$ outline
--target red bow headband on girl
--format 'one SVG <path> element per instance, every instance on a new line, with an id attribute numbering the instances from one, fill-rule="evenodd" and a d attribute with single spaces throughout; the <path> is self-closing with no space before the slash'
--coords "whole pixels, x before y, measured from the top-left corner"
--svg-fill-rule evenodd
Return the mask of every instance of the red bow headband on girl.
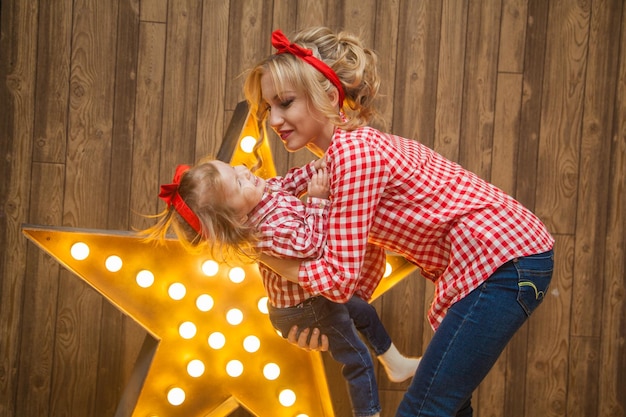
<path id="1" fill-rule="evenodd" d="M 272 33 L 272 39 L 271 39 L 273 47 L 277 49 L 277 54 L 288 53 L 300 58 L 312 66 L 325 76 L 338 90 L 339 98 L 339 107 L 342 108 L 345 96 L 344 90 L 340 80 L 334 70 L 321 60 L 315 57 L 312 51 L 290 42 L 279 28 Z"/>
<path id="2" fill-rule="evenodd" d="M 197 233 L 201 235 L 202 231 L 201 223 L 196 215 L 187 205 L 178 192 L 180 181 L 182 176 L 190 167 L 186 165 L 178 165 L 176 169 L 172 184 L 161 185 L 159 197 L 166 202 L 168 209 L 173 206 L 174 208 L 183 218 Z"/>

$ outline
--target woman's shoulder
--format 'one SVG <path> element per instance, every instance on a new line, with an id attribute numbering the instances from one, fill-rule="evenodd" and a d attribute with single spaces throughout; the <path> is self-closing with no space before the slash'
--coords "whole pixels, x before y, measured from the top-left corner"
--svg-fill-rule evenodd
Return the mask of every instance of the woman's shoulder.
<path id="1" fill-rule="evenodd" d="M 350 130 L 346 130 L 339 128 L 336 129 L 335 136 L 332 144 L 339 146 L 347 146 L 359 144 L 366 146 L 376 140 L 386 135 L 374 127 L 368 126 L 364 126 Z"/>

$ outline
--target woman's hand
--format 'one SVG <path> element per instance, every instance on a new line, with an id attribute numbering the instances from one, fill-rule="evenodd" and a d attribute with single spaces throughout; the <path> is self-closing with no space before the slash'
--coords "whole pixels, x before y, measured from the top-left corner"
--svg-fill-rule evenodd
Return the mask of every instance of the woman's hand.
<path id="1" fill-rule="evenodd" d="M 289 332 L 287 340 L 291 343 L 307 351 L 328 351 L 329 344 L 327 336 L 320 333 L 319 329 L 313 328 L 310 341 L 307 345 L 308 336 L 311 331 L 310 327 L 305 329 L 297 337 L 298 330 L 298 326 L 293 326 Z"/>

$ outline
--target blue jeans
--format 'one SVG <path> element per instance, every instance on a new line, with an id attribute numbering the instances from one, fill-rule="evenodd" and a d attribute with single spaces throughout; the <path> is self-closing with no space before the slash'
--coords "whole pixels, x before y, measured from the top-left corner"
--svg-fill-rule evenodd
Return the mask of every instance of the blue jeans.
<path id="1" fill-rule="evenodd" d="M 414 378 L 398 408 L 396 417 L 471 417 L 473 413 L 470 400 L 473 392 L 491 369 L 509 341 L 543 299 L 549 286 L 553 270 L 553 250 L 547 252 L 512 260 L 502 266 L 481 285 L 451 307 L 433 337 L 423 356 Z"/>
<path id="2" fill-rule="evenodd" d="M 343 365 L 342 373 L 347 383 L 354 416 L 372 416 L 381 410 L 373 363 L 369 350 L 357 333 L 357 329 L 362 333 L 377 355 L 385 352 L 391 346 L 391 339 L 381 323 L 376 311 L 372 306 L 357 296 L 352 297 L 346 304 L 334 303 L 324 297 L 318 296 L 309 299 L 295 307 L 281 308 L 269 307 L 269 316 L 273 326 L 286 337 L 290 329 L 296 324 L 300 330 L 316 327 L 329 338 L 329 352 L 334 359 Z"/>

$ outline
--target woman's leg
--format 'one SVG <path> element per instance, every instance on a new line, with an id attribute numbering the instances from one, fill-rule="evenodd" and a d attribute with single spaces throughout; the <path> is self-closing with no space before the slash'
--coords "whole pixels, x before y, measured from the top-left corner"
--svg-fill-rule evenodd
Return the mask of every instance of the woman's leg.
<path id="1" fill-rule="evenodd" d="M 546 253 L 517 259 L 502 266 L 484 283 L 450 308 L 425 352 L 417 372 L 397 411 L 396 417 L 472 417 L 470 398 L 473 392 L 492 367 L 511 338 L 532 312 L 541 302 L 550 282 L 553 266 L 552 251 Z"/>

